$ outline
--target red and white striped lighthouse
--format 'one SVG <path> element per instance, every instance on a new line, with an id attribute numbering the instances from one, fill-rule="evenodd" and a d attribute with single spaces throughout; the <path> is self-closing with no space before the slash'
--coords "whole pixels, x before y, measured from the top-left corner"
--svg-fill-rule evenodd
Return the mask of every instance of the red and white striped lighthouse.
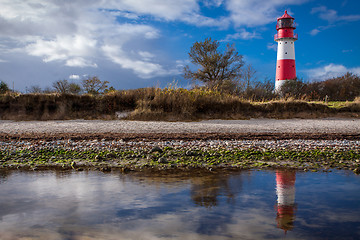
<path id="1" fill-rule="evenodd" d="M 276 76 L 275 87 L 275 92 L 280 92 L 282 86 L 286 81 L 296 79 L 295 55 L 295 51 L 294 44 L 298 37 L 294 32 L 295 27 L 294 18 L 289 15 L 285 9 L 284 15 L 277 19 L 277 26 L 276 24 L 277 33 L 274 37 L 274 40 L 278 43 L 277 54 Z"/>

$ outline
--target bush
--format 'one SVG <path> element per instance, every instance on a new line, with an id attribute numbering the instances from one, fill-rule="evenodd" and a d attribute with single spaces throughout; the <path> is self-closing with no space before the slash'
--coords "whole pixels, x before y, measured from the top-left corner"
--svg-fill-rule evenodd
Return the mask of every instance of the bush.
<path id="1" fill-rule="evenodd" d="M 310 99 L 315 100 L 322 100 L 326 99 L 332 101 L 353 101 L 356 97 L 360 96 L 360 77 L 352 73 L 348 72 L 342 76 L 334 78 L 329 79 L 321 82 L 316 82 L 307 84 L 306 89 L 307 94 Z"/>
<path id="2" fill-rule="evenodd" d="M 1 81 L 0 82 L 0 94 L 3 94 L 11 90 L 9 88 L 8 86 L 5 82 Z"/>
<path id="3" fill-rule="evenodd" d="M 281 87 L 281 92 L 283 96 L 288 97 L 292 97 L 298 99 L 299 99 L 305 95 L 306 95 L 306 84 L 300 79 L 299 79 L 295 78 L 297 79 L 286 81 Z"/>
<path id="4" fill-rule="evenodd" d="M 248 99 L 254 101 L 259 101 L 270 100 L 276 98 L 277 96 L 274 92 L 274 82 L 266 78 L 264 82 L 256 81 L 252 83 L 251 84 L 244 92 L 240 92 L 240 96 L 241 96 L 246 99 Z"/>

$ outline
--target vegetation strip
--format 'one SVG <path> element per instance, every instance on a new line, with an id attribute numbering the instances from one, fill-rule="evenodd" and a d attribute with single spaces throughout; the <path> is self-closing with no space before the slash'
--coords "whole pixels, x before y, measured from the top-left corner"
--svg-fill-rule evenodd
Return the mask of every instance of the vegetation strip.
<path id="1" fill-rule="evenodd" d="M 205 119 L 229 119 L 270 118 L 296 118 L 351 117 L 357 119 L 360 115 L 360 97 L 356 98 L 352 101 L 339 104 L 321 101 L 313 102 L 288 98 L 281 99 L 277 98 L 253 101 L 245 99 L 238 95 L 233 95 L 209 89 L 194 89 L 190 90 L 179 88 L 145 88 L 141 89 L 116 91 L 103 95 L 46 94 L 0 94 L 0 119 L 15 120 L 41 120 L 72 119 L 114 119 L 121 118 L 131 120 L 154 120 L 177 121 L 191 121 Z"/>
<path id="2" fill-rule="evenodd" d="M 224 169 L 263 169 L 284 168 L 308 171 L 331 171 L 331 169 L 340 169 L 351 170 L 356 174 L 360 174 L 360 153 L 358 140 L 352 143 L 342 142 L 339 147 L 327 146 L 302 148 L 301 145 L 286 148 L 286 142 L 281 143 L 281 147 L 263 147 L 271 146 L 272 142 L 263 144 L 252 145 L 249 142 L 246 148 L 236 147 L 235 142 L 230 142 L 234 147 L 228 147 L 213 141 L 209 144 L 217 146 L 193 147 L 191 142 L 186 148 L 182 145 L 164 146 L 164 144 L 159 146 L 142 143 L 130 143 L 120 146 L 115 144 L 113 148 L 105 147 L 110 142 L 101 141 L 93 145 L 83 141 L 81 147 L 77 147 L 77 142 L 64 143 L 60 141 L 56 144 L 43 142 L 37 146 L 25 141 L 19 144 L 1 142 L 0 149 L 0 169 L 24 169 L 29 170 L 56 169 L 94 170 L 109 171 L 114 170 L 131 171 L 180 169 L 184 170 L 195 169 L 206 169 L 213 171 Z M 311 143 L 304 143 L 312 146 Z"/>

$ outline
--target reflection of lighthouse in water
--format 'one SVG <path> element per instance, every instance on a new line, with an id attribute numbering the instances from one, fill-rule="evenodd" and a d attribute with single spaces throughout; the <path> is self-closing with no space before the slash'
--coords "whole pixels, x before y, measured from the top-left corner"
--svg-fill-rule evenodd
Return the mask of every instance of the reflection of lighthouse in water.
<path id="1" fill-rule="evenodd" d="M 296 208 L 295 203 L 295 181 L 296 177 L 295 175 L 295 171 L 288 171 L 278 170 L 276 173 L 276 182 L 277 204 L 277 217 L 276 219 L 278 224 L 277 226 L 285 231 L 293 229 L 294 222 L 295 218 L 295 212 Z"/>

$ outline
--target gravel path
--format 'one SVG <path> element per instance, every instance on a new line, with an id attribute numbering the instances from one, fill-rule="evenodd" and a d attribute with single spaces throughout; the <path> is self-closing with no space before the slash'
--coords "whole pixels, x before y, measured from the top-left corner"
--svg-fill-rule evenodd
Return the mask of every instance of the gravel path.
<path id="1" fill-rule="evenodd" d="M 112 121 L 94 120 L 79 120 L 57 121 L 16 121 L 0 120 L 0 134 L 39 134 L 76 133 L 92 134 L 103 133 L 323 133 L 337 133 L 360 134 L 360 119 L 328 119 L 287 119 L 283 120 L 269 119 L 233 120 L 213 120 L 197 122 L 165 122 L 143 121 L 132 121 L 116 120 Z"/>

